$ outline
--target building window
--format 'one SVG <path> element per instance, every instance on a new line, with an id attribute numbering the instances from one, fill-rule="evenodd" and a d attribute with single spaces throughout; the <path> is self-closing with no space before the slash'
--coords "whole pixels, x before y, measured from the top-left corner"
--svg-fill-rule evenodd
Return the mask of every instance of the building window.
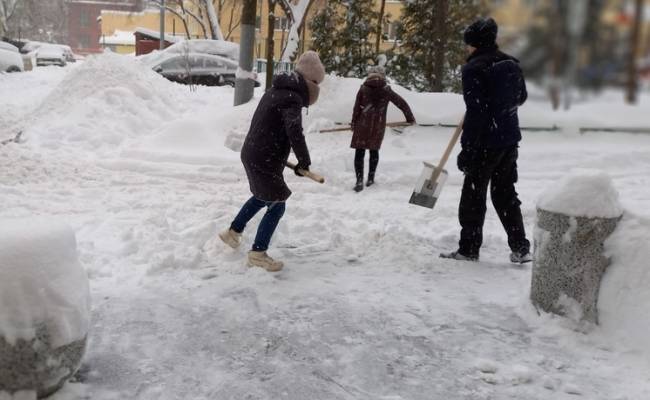
<path id="1" fill-rule="evenodd" d="M 277 17 L 275 18 L 275 22 L 274 29 L 277 30 L 288 30 L 289 28 L 289 21 L 287 17 L 285 16 L 280 16 L 282 17 Z"/>
<path id="2" fill-rule="evenodd" d="M 90 17 L 88 11 L 89 10 L 82 9 L 80 10 L 79 19 L 79 23 L 80 27 L 85 28 L 90 26 Z"/>
<path id="3" fill-rule="evenodd" d="M 389 41 L 395 41 L 398 39 L 397 37 L 399 25 L 399 22 L 386 22 L 383 24 L 384 40 Z"/>

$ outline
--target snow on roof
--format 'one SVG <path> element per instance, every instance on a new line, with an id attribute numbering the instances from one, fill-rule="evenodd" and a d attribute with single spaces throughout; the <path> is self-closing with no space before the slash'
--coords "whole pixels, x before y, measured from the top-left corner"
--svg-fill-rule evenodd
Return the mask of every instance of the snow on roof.
<path id="1" fill-rule="evenodd" d="M 135 39 L 134 32 L 128 31 L 124 31 L 116 30 L 112 35 L 108 36 L 104 36 L 99 39 L 99 44 L 112 45 L 126 45 L 135 46 Z"/>
<path id="2" fill-rule="evenodd" d="M 221 56 L 235 60 L 239 60 L 239 45 L 232 42 L 219 40 L 199 39 L 191 39 L 193 40 L 188 40 L 181 43 L 177 43 L 167 48 L 165 51 L 172 53 L 183 53 L 187 51 L 191 53 L 201 53 Z"/>
<path id="3" fill-rule="evenodd" d="M 160 39 L 160 32 L 158 31 L 148 29 L 140 27 L 135 29 L 135 33 L 139 33 L 156 39 Z M 165 41 L 172 43 L 177 43 L 186 39 L 182 36 L 169 34 L 165 33 L 164 37 Z"/>

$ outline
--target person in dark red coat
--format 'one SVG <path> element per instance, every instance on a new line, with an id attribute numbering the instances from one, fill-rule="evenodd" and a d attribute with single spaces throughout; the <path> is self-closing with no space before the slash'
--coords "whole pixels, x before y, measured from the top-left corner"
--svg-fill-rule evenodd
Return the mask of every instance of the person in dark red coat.
<path id="1" fill-rule="evenodd" d="M 263 208 L 268 208 L 259 225 L 252 249 L 248 254 L 248 265 L 263 268 L 271 272 L 280 271 L 284 264 L 272 258 L 266 253 L 272 236 L 285 210 L 285 203 L 291 193 L 284 180 L 283 172 L 291 150 L 295 153 L 298 163 L 294 172 L 301 177 L 299 170 L 308 170 L 311 162 L 302 127 L 302 108 L 312 105 L 317 101 L 319 93 L 319 84 L 324 80 L 325 70 L 316 52 L 308 51 L 300 57 L 292 74 L 280 74 L 274 78 L 272 88 L 266 92 L 260 101 L 254 115 L 241 152 L 241 159 L 247 175 L 252 196 L 243 206 L 228 229 L 219 234 L 220 239 L 232 248 L 236 248 L 240 245 L 242 233 L 248 222 Z"/>
<path id="2" fill-rule="evenodd" d="M 387 112 L 389 101 L 397 106 L 404 114 L 407 122 L 415 124 L 415 119 L 406 101 L 392 90 L 385 80 L 384 67 L 376 66 L 370 68 L 368 77 L 361 87 L 357 95 L 352 118 L 352 125 L 353 135 L 351 145 L 356 151 L 354 164 L 356 176 L 356 183 L 353 189 L 357 192 L 363 190 L 364 161 L 366 149 L 370 152 L 368 179 L 365 185 L 370 186 L 374 183 L 375 174 L 379 159 L 379 153 L 385 133 Z"/>

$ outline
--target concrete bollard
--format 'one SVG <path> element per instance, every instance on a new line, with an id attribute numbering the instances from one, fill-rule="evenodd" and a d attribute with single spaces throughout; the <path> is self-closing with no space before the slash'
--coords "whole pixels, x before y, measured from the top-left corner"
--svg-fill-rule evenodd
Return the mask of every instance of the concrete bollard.
<path id="1" fill-rule="evenodd" d="M 604 254 L 604 242 L 615 230 L 622 213 L 617 194 L 609 177 L 603 173 L 583 172 L 569 177 L 543 194 L 538 203 L 536 225 L 534 239 L 534 256 L 531 289 L 531 299 L 534 305 L 545 311 L 567 316 L 577 320 L 582 320 L 598 323 L 597 303 L 601 280 L 610 261 Z"/>

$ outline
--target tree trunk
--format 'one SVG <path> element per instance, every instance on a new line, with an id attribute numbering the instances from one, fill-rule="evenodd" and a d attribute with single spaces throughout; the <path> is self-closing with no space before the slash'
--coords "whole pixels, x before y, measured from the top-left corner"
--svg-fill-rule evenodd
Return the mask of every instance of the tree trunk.
<path id="1" fill-rule="evenodd" d="M 300 36 L 305 20 L 314 1 L 312 0 L 300 0 L 295 4 L 288 0 L 280 0 L 279 4 L 291 22 L 291 26 L 289 31 L 287 43 L 283 51 L 281 59 L 286 62 L 291 61 L 295 58 L 299 48 Z"/>
<path id="2" fill-rule="evenodd" d="M 436 3 L 437 6 L 435 12 L 435 32 L 438 39 L 438 44 L 434 49 L 434 67 L 433 74 L 435 78 L 432 90 L 434 92 L 442 92 L 444 89 L 444 83 L 445 65 L 446 59 L 445 54 L 447 49 L 448 31 L 446 24 L 449 4 L 447 0 L 437 0 Z"/>
<path id="3" fill-rule="evenodd" d="M 633 104 L 637 103 L 638 81 L 637 56 L 639 52 L 641 31 L 642 18 L 644 7 L 643 0 L 636 0 L 635 5 L 635 12 L 633 25 L 631 30 L 629 56 L 628 63 L 626 100 L 629 104 Z"/>
<path id="4" fill-rule="evenodd" d="M 225 40 L 222 32 L 220 26 L 217 14 L 213 4 L 212 0 L 204 0 L 204 5 L 207 12 L 208 18 L 210 24 L 212 35 L 212 40 Z"/>
<path id="5" fill-rule="evenodd" d="M 550 73 L 551 77 L 551 81 L 549 87 L 549 94 L 553 110 L 558 110 L 560 106 L 560 94 L 561 78 L 564 49 L 564 32 L 563 25 L 559 22 L 563 20 L 560 8 L 559 0 L 554 0 L 553 8 L 549 15 L 549 24 L 551 28 L 552 36 L 550 41 L 551 43 L 551 69 Z"/>
<path id="6" fill-rule="evenodd" d="M 276 0 L 268 0 L 268 5 L 269 9 L 268 20 L 267 44 L 266 85 L 266 90 L 270 89 L 272 85 L 272 81 L 274 73 L 274 43 L 275 21 Z"/>
<path id="7" fill-rule="evenodd" d="M 380 46 L 382 37 L 383 29 L 383 22 L 385 10 L 385 6 L 386 0 L 381 0 L 380 11 L 378 17 L 377 34 L 375 46 L 375 54 L 378 55 L 380 51 Z"/>
<path id="8" fill-rule="evenodd" d="M 243 6 L 241 20 L 241 34 L 240 47 L 239 66 L 236 79 L 234 105 L 237 106 L 246 103 L 252 99 L 254 91 L 254 79 L 252 79 L 253 63 L 255 44 L 256 16 L 256 12 L 257 0 L 243 0 Z"/>

